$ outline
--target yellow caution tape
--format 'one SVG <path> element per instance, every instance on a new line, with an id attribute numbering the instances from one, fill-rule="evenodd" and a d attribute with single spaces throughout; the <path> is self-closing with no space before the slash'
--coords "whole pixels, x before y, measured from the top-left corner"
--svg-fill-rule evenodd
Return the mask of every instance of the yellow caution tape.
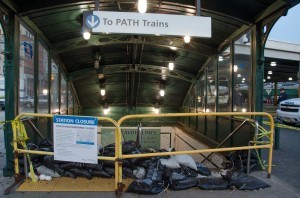
<path id="1" fill-rule="evenodd" d="M 298 130 L 299 132 L 300 128 L 298 127 L 296 127 L 283 124 L 279 123 L 275 123 L 275 126 L 281 128 L 294 130 Z M 263 121 L 264 124 L 269 125 L 270 125 L 270 122 L 268 121 Z"/>
<path id="2" fill-rule="evenodd" d="M 19 142 L 22 146 L 24 149 L 28 150 L 25 140 L 26 141 L 30 138 L 28 138 L 24 124 L 19 120 L 15 120 L 13 121 L 12 122 L 12 129 L 17 133 L 15 133 L 17 137 L 16 138 L 17 142 Z M 26 155 L 30 168 L 30 177 L 33 183 L 37 182 L 37 179 L 35 175 L 31 159 L 29 153 L 26 153 Z M 26 172 L 25 174 L 27 174 Z"/>

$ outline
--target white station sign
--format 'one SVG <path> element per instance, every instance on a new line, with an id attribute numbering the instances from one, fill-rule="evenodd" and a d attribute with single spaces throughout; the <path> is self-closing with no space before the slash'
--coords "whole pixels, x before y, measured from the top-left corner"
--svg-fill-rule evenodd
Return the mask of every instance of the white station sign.
<path id="1" fill-rule="evenodd" d="M 88 28 L 91 32 L 96 33 L 114 33 L 137 34 L 166 35 L 181 36 L 202 37 L 211 38 L 211 18 L 209 17 L 178 15 L 160 14 L 144 13 L 122 12 L 96 11 L 90 11 L 88 12 L 84 12 L 83 24 L 84 28 Z"/>

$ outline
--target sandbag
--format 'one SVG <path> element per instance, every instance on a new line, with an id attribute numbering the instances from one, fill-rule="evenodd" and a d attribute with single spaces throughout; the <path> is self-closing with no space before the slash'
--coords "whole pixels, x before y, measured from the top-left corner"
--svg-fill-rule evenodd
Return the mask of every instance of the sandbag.
<path id="1" fill-rule="evenodd" d="M 125 141 L 123 142 L 122 143 L 122 153 L 124 154 L 128 154 L 135 150 L 137 147 L 137 145 L 135 141 Z"/>
<path id="2" fill-rule="evenodd" d="M 49 139 L 46 138 L 46 139 L 41 140 L 38 146 L 40 147 L 38 148 L 45 148 L 46 147 L 47 148 L 52 147 L 53 144 L 52 143 Z"/>
<path id="3" fill-rule="evenodd" d="M 227 181 L 221 178 L 213 178 L 203 177 L 205 178 L 200 178 L 198 181 L 197 187 L 198 187 L 205 190 L 224 190 L 229 188 L 229 185 Z"/>
<path id="4" fill-rule="evenodd" d="M 134 179 L 138 179 L 134 176 L 133 171 L 133 170 L 129 168 L 125 167 L 122 169 L 123 174 L 127 177 Z"/>
<path id="5" fill-rule="evenodd" d="M 75 179 L 76 179 L 77 176 L 73 173 L 71 171 L 67 170 L 67 172 L 66 170 L 62 176 L 69 177 Z"/>
<path id="6" fill-rule="evenodd" d="M 104 167 L 104 170 L 108 173 L 113 177 L 115 176 L 115 168 L 111 167 Z"/>
<path id="7" fill-rule="evenodd" d="M 67 162 L 69 163 L 62 164 L 61 163 L 60 168 L 65 169 L 80 169 L 84 167 L 84 164 L 83 163 L 71 162 Z"/>
<path id="8" fill-rule="evenodd" d="M 160 163 L 165 166 L 172 169 L 173 168 L 180 168 L 180 167 L 179 163 L 173 158 L 171 157 L 168 159 L 160 159 Z"/>
<path id="9" fill-rule="evenodd" d="M 164 191 L 164 184 L 162 183 L 156 182 L 150 179 L 140 179 L 142 180 L 137 180 L 132 182 L 128 188 L 127 191 L 128 192 L 136 193 L 141 194 L 150 194 L 148 195 L 154 194 L 158 194 Z"/>
<path id="10" fill-rule="evenodd" d="M 43 165 L 36 168 L 36 169 L 39 174 L 42 174 L 53 177 L 60 177 L 60 175 L 56 172 L 54 170 L 50 169 Z"/>
<path id="11" fill-rule="evenodd" d="M 89 169 L 102 170 L 103 169 L 103 165 L 100 163 L 98 164 L 84 164 L 84 167 Z"/>
<path id="12" fill-rule="evenodd" d="M 137 167 L 133 170 L 133 174 L 136 178 L 141 179 L 145 177 L 146 172 L 144 168 L 142 167 Z"/>
<path id="13" fill-rule="evenodd" d="M 170 188 L 174 190 L 183 190 L 191 188 L 196 186 L 198 182 L 199 181 L 195 178 L 187 178 L 183 180 L 174 180 L 170 182 Z"/>
<path id="14" fill-rule="evenodd" d="M 91 175 L 97 177 L 108 178 L 112 178 L 112 175 L 111 175 L 104 170 L 91 170 Z"/>
<path id="15" fill-rule="evenodd" d="M 154 168 L 149 168 L 146 175 L 146 178 L 149 179 L 154 180 L 152 181 L 162 182 L 163 174 L 163 170 L 158 170 Z"/>
<path id="16" fill-rule="evenodd" d="M 255 190 L 270 187 L 270 185 L 259 179 L 252 176 L 248 176 L 248 175 L 242 172 L 233 172 L 230 176 L 229 178 L 227 174 L 227 176 L 229 183 L 230 186 L 233 186 L 241 190 Z"/>
<path id="17" fill-rule="evenodd" d="M 185 166 L 181 165 L 181 169 L 183 174 L 187 177 L 197 177 L 198 175 L 197 171 L 195 171 L 195 170 Z"/>
<path id="18" fill-rule="evenodd" d="M 184 154 L 180 154 L 182 155 L 178 155 L 172 156 L 173 159 L 181 165 L 186 166 L 196 171 L 197 171 L 197 167 L 195 162 L 193 158 L 191 156 Z"/>
<path id="19" fill-rule="evenodd" d="M 72 168 L 74 169 L 70 169 L 70 173 L 71 172 L 77 176 L 77 177 L 81 177 L 89 179 L 92 179 L 92 175 L 91 174 L 88 170 L 76 168 Z"/>
<path id="20" fill-rule="evenodd" d="M 199 174 L 205 176 L 210 176 L 211 175 L 211 171 L 204 165 L 198 162 L 196 162 L 197 172 Z"/>

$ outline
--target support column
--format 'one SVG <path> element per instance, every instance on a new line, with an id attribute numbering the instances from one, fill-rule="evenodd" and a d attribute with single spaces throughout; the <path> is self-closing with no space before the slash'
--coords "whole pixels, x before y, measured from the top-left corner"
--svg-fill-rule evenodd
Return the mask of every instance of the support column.
<path id="1" fill-rule="evenodd" d="M 15 82 L 16 78 L 15 73 L 16 75 L 16 61 L 18 60 L 16 57 L 19 53 L 14 52 L 18 49 L 15 45 L 15 19 L 14 15 L 10 15 L 8 19 L 7 28 L 5 34 L 5 65 L 4 63 L 5 73 L 5 117 L 6 123 L 4 129 L 4 134 L 6 153 L 6 165 L 3 170 L 3 176 L 14 176 L 13 151 L 13 147 L 10 145 L 13 140 L 13 134 L 11 125 L 10 121 L 14 119 L 16 115 L 16 109 L 17 83 Z"/>

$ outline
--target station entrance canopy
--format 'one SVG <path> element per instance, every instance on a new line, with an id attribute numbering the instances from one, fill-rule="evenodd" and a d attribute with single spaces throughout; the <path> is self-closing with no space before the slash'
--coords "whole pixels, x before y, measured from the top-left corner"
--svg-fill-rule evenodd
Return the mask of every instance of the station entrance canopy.
<path id="1" fill-rule="evenodd" d="M 140 107 L 152 107 L 157 104 L 161 107 L 177 109 L 182 107 L 185 99 L 194 83 L 205 69 L 209 61 L 218 56 L 221 50 L 232 45 L 236 38 L 250 30 L 254 33 L 245 39 L 245 43 L 251 41 L 256 48 L 250 53 L 259 55 L 253 59 L 253 81 L 257 79 L 260 67 L 255 67 L 264 61 L 261 50 L 268 33 L 278 18 L 287 13 L 288 9 L 296 5 L 299 0 L 249 0 L 245 1 L 235 0 L 220 1 L 216 0 L 188 0 L 148 1 L 148 9 L 146 14 L 137 13 L 137 0 L 101 0 L 96 11 L 95 1 L 86 1 L 70 0 L 60 1 L 56 0 L 46 1 L 31 0 L 27 1 L 17 0 L 3 0 L 1 4 L 2 23 L 8 40 L 14 40 L 8 30 L 15 29 L 8 25 L 20 22 L 35 37 L 35 41 L 41 41 L 50 52 L 49 57 L 57 61 L 65 75 L 67 80 L 72 86 L 79 104 L 83 107 L 100 108 L 105 105 L 129 108 Z M 144 26 L 135 30 L 133 26 L 128 27 L 128 21 L 119 21 L 121 32 L 114 29 L 102 29 L 102 25 L 111 22 L 103 20 L 102 12 L 106 17 L 115 17 L 114 21 L 123 15 L 134 16 L 139 16 L 140 24 Z M 92 34 L 90 39 L 86 40 L 82 37 L 82 33 L 87 24 L 96 34 Z M 162 31 L 166 26 L 169 19 L 176 24 L 173 29 Z M 190 35 L 192 40 L 188 43 L 183 41 L 182 35 Z M 100 87 L 105 87 L 106 95 L 100 96 Z M 148 23 L 149 17 L 157 16 L 154 23 Z M 174 70 L 168 70 L 169 61 L 174 63 Z M 163 26 L 159 30 L 151 32 L 153 26 Z M 160 96 L 159 92 L 163 87 L 166 92 L 165 96 Z M 85 16 L 84 13 L 94 12 L 94 15 Z M 99 16 L 101 20 L 98 25 L 95 16 Z M 15 49 L 11 42 L 9 51 Z M 11 16 L 16 16 L 16 22 Z M 168 29 L 172 25 L 168 22 Z M 12 51 L 11 55 L 18 54 Z M 181 21 L 186 16 L 187 20 Z"/>

